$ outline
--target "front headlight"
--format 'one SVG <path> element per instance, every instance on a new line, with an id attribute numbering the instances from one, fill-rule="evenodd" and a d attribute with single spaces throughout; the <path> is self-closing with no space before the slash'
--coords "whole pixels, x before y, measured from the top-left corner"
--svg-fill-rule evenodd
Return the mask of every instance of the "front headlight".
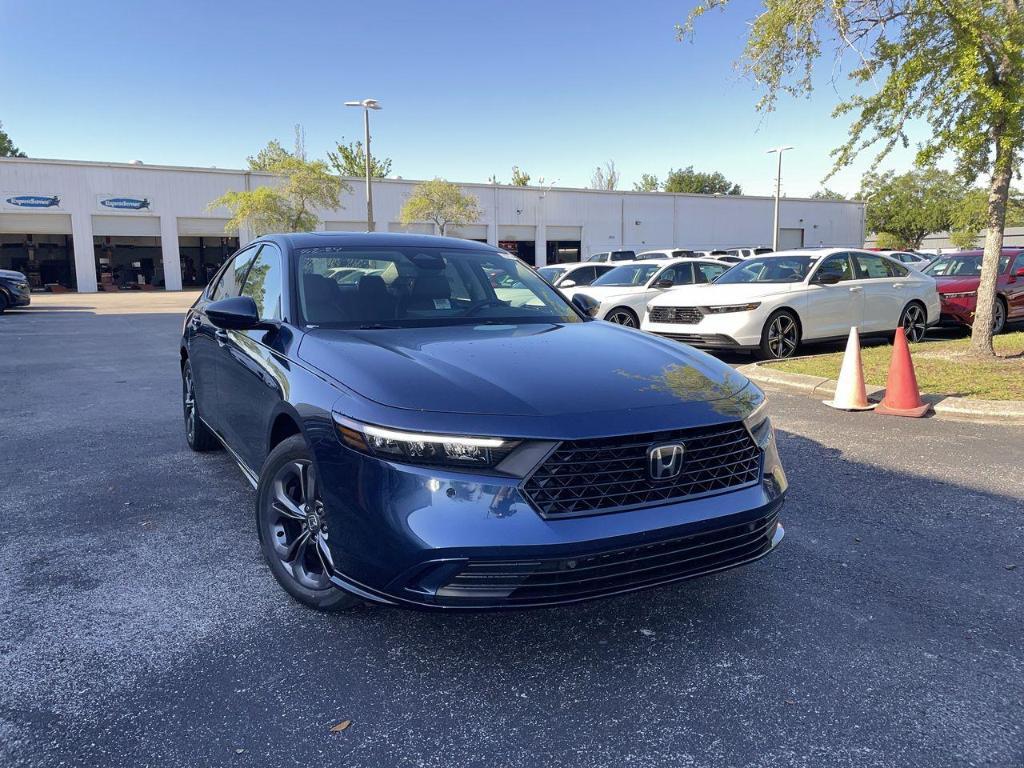
<path id="1" fill-rule="evenodd" d="M 448 435 L 401 431 L 375 425 L 365 424 L 334 413 L 335 426 L 343 442 L 354 450 L 381 458 L 411 463 L 459 467 L 491 468 L 504 459 L 522 441 L 485 437 Z"/>
<path id="2" fill-rule="evenodd" d="M 760 302 L 753 302 L 744 304 L 711 306 L 703 307 L 702 310 L 710 314 L 752 311 L 756 309 L 760 306 Z"/>
<path id="3" fill-rule="evenodd" d="M 964 292 L 947 293 L 940 294 L 940 298 L 944 299 L 955 298 L 964 298 L 975 297 L 978 293 L 975 291 L 968 291 Z"/>
<path id="4" fill-rule="evenodd" d="M 755 442 L 760 448 L 765 449 L 773 438 L 772 427 L 768 413 L 767 400 L 759 389 L 760 399 L 751 412 L 743 420 Z"/>

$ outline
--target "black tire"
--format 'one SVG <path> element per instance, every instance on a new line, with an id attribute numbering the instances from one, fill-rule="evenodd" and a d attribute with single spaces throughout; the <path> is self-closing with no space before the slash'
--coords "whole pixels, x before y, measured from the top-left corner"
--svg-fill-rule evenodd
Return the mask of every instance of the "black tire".
<path id="1" fill-rule="evenodd" d="M 996 335 L 1000 334 L 1005 330 L 1007 321 L 1007 306 L 1005 300 L 1001 297 L 997 297 L 993 310 L 993 327 L 992 334 Z"/>
<path id="2" fill-rule="evenodd" d="M 256 507 L 257 528 L 262 551 L 271 571 L 281 587 L 300 603 L 319 611 L 339 611 L 361 604 L 361 599 L 334 586 L 327 577 L 333 563 L 327 543 L 329 533 L 333 531 L 322 501 L 313 457 L 302 435 L 294 435 L 278 444 L 268 456 L 260 473 Z"/>
<path id="3" fill-rule="evenodd" d="M 8 300 L 6 294 L 2 291 L 0 291 L 0 314 L 4 313 L 8 306 Z"/>
<path id="4" fill-rule="evenodd" d="M 797 317 L 790 310 L 778 310 L 770 315 L 763 328 L 759 347 L 761 356 L 765 359 L 785 359 L 793 356 L 800 344 L 800 326 Z"/>
<path id="5" fill-rule="evenodd" d="M 924 340 L 927 330 L 927 312 L 924 306 L 917 302 L 911 302 L 903 309 L 899 321 L 899 326 L 903 326 L 908 343 L 917 343 Z"/>
<path id="6" fill-rule="evenodd" d="M 201 419 L 191 369 L 190 363 L 187 359 L 182 366 L 182 403 L 185 426 L 186 441 L 191 449 L 197 452 L 208 452 L 222 448 L 220 441 Z"/>
<path id="7" fill-rule="evenodd" d="M 635 312 L 627 307 L 617 307 L 607 313 L 604 319 L 609 322 L 636 329 L 640 327 L 638 318 Z"/>

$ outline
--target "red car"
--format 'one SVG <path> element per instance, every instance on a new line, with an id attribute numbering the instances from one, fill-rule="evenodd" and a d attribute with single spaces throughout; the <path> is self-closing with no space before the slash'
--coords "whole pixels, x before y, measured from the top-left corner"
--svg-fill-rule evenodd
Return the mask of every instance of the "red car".
<path id="1" fill-rule="evenodd" d="M 947 325 L 972 325 L 975 313 L 982 261 L 982 250 L 958 252 L 940 256 L 923 269 L 924 273 L 935 278 L 941 303 L 941 323 Z M 997 285 L 997 299 L 993 317 L 993 333 L 999 333 L 1003 331 L 1008 321 L 1024 319 L 1024 249 L 1003 249 L 999 263 Z"/>

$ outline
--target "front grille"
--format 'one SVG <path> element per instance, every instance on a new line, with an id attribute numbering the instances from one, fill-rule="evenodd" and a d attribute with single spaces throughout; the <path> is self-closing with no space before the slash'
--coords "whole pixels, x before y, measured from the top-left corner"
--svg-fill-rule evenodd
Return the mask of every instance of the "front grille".
<path id="1" fill-rule="evenodd" d="M 555 518 L 663 504 L 746 486 L 757 482 L 760 470 L 760 452 L 742 423 L 731 423 L 713 427 L 563 442 L 524 483 L 523 492 L 544 517 Z M 677 441 L 684 446 L 683 468 L 678 476 L 664 481 L 652 479 L 647 452 L 652 445 Z"/>
<path id="2" fill-rule="evenodd" d="M 436 594 L 443 601 L 468 604 L 539 604 L 576 600 L 688 578 L 742 564 L 770 551 L 777 524 L 777 511 L 761 518 L 679 538 L 568 559 L 543 559 L 524 561 L 496 561 L 472 560 Z"/>
<path id="3" fill-rule="evenodd" d="M 692 334 L 668 333 L 659 331 L 654 333 L 660 337 L 700 347 L 709 347 L 720 348 L 735 347 L 739 346 L 737 341 L 723 334 Z"/>
<path id="4" fill-rule="evenodd" d="M 656 306 L 649 309 L 649 322 L 664 323 L 697 324 L 702 320 L 704 315 L 698 307 L 668 307 Z"/>

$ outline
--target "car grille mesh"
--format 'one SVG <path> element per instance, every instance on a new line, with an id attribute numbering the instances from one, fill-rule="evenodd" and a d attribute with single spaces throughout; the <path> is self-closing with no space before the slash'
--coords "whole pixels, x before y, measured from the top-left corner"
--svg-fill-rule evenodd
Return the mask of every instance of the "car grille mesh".
<path id="1" fill-rule="evenodd" d="M 566 559 L 506 560 L 500 561 L 470 560 L 460 572 L 438 591 L 437 596 L 445 602 L 483 605 L 498 602 L 506 604 L 539 604 L 578 600 L 692 577 L 742 564 L 767 553 L 771 548 L 776 529 L 777 510 L 760 518 L 682 537 Z"/>
<path id="2" fill-rule="evenodd" d="M 523 488 L 525 494 L 544 517 L 555 518 L 656 505 L 738 488 L 756 483 L 760 470 L 760 451 L 741 422 L 706 428 L 563 442 L 525 482 Z M 678 442 L 684 446 L 683 469 L 675 478 L 662 481 L 651 478 L 647 453 L 651 446 L 668 442 Z"/>
<path id="3" fill-rule="evenodd" d="M 704 315 L 700 309 L 696 307 L 651 307 L 649 311 L 649 322 L 664 323 L 698 324 L 702 319 Z"/>

